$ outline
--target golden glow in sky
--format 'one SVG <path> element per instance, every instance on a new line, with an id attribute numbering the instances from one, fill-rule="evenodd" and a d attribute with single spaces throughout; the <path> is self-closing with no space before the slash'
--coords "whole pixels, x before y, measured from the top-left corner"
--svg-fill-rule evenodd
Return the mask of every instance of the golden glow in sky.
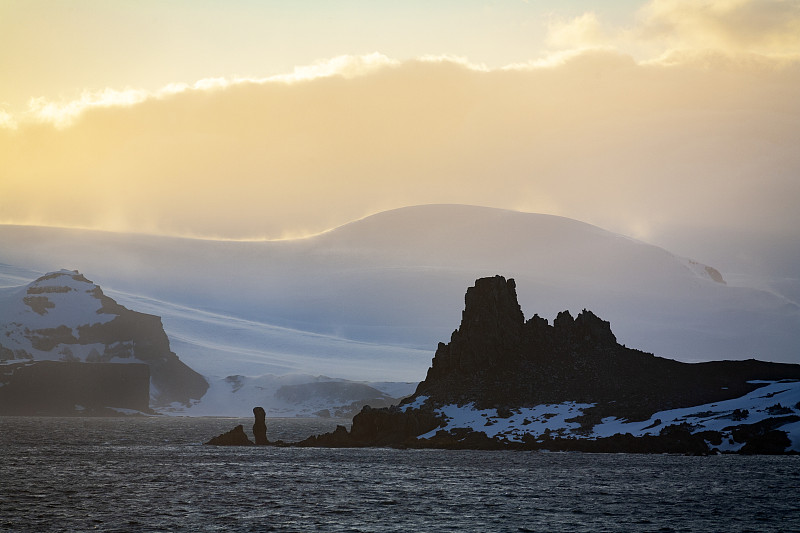
<path id="1" fill-rule="evenodd" d="M 0 223 L 57 225 L 226 238 L 277 238 L 317 232 L 379 210 L 422 203 L 466 203 L 564 215 L 645 239 L 667 227 L 750 229 L 796 235 L 800 217 L 800 0 L 668 0 L 604 2 L 302 2 L 43 2 L 11 0 L 0 5 Z"/>

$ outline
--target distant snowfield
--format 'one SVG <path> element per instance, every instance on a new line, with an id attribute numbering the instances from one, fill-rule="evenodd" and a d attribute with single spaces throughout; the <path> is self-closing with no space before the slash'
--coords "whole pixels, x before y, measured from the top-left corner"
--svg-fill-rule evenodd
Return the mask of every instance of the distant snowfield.
<path id="1" fill-rule="evenodd" d="M 185 416 L 232 416 L 247 417 L 252 416 L 253 406 L 263 406 L 267 417 L 307 417 L 318 416 L 324 410 L 328 410 L 330 416 L 336 416 L 336 411 L 346 408 L 351 402 L 324 395 L 311 394 L 301 399 L 288 398 L 280 393 L 287 388 L 299 385 L 339 382 L 352 383 L 330 378 L 305 374 L 294 374 L 276 375 L 268 374 L 255 377 L 237 376 L 210 379 L 210 389 L 200 401 L 189 407 L 177 404 L 161 411 L 162 414 Z M 373 388 L 393 398 L 402 398 L 413 393 L 418 383 L 396 382 L 360 382 L 360 384 Z"/>
<path id="2" fill-rule="evenodd" d="M 743 444 L 734 442 L 726 428 L 735 424 L 754 424 L 771 417 L 782 415 L 800 415 L 800 382 L 764 382 L 763 386 L 740 398 L 686 408 L 657 412 L 647 420 L 634 422 L 610 417 L 594 426 L 591 433 L 586 434 L 574 431 L 580 428 L 578 423 L 571 420 L 582 415 L 584 410 L 595 405 L 570 402 L 559 404 L 549 404 L 511 410 L 511 415 L 504 418 L 498 415 L 497 409 L 478 410 L 471 404 L 461 406 L 447 405 L 435 410 L 446 419 L 446 424 L 442 427 L 420 436 L 419 438 L 431 438 L 440 430 L 449 431 L 458 428 L 467 428 L 485 433 L 490 437 L 501 437 L 513 442 L 520 442 L 525 434 L 537 437 L 547 433 L 555 437 L 593 439 L 628 433 L 634 436 L 657 435 L 667 426 L 687 424 L 693 433 L 709 430 L 722 432 L 723 437 L 722 444 L 714 446 L 721 451 L 738 451 Z M 800 422 L 792 422 L 779 427 L 781 431 L 786 431 L 792 443 L 791 449 L 800 451 Z M 419 398 L 417 403 L 422 403 L 425 398 Z"/>
<path id="3" fill-rule="evenodd" d="M 239 242 L 187 239 L 38 227 L 0 226 L 0 286 L 12 287 L 26 284 L 45 272 L 66 268 L 79 270 L 119 303 L 131 309 L 161 316 L 173 350 L 182 360 L 213 382 L 226 377 L 300 374 L 372 382 L 417 382 L 423 380 L 438 343 L 447 342 L 460 321 L 465 291 L 477 278 L 499 274 L 516 279 L 520 305 L 527 318 L 535 313 L 552 321 L 559 311 L 570 310 L 574 315 L 586 308 L 609 322 L 618 340 L 628 346 L 683 361 L 757 358 L 762 360 L 800 363 L 800 307 L 779 295 L 751 287 L 733 286 L 723 273 L 657 247 L 580 222 L 560 217 L 457 205 L 433 205 L 404 208 L 377 214 L 310 238 L 275 242 Z"/>
<path id="4" fill-rule="evenodd" d="M 193 369 L 210 378 L 233 375 L 258 376 L 265 374 L 296 374 L 300 373 L 341 377 L 362 381 L 379 381 L 389 375 L 395 381 L 419 381 L 430 364 L 433 352 L 407 347 L 361 342 L 328 335 L 313 333 L 215 313 L 116 291 L 105 291 L 118 302 L 131 309 L 160 316 L 173 350 Z"/>

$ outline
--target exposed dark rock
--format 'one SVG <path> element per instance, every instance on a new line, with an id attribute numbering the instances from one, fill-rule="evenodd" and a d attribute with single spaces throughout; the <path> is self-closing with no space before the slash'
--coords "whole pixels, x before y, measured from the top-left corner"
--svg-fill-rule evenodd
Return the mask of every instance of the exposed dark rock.
<path id="1" fill-rule="evenodd" d="M 23 299 L 25 304 L 29 306 L 33 310 L 40 315 L 46 314 L 48 309 L 54 308 L 55 306 L 47 297 L 43 296 L 28 296 Z"/>
<path id="2" fill-rule="evenodd" d="M 708 274 L 711 279 L 717 283 L 726 284 L 726 283 L 721 274 L 718 270 L 714 268 L 709 266 L 705 266 L 705 270 Z"/>
<path id="3" fill-rule="evenodd" d="M 769 430 L 762 434 L 752 436 L 740 449 L 739 453 L 747 455 L 759 454 L 762 455 L 780 455 L 785 453 L 791 442 L 786 432 L 775 430 Z"/>
<path id="4" fill-rule="evenodd" d="M 267 428 L 265 420 L 265 410 L 261 407 L 254 407 L 253 411 L 255 418 L 255 422 L 253 428 L 253 432 L 256 445 L 265 445 L 269 444 L 267 437 Z"/>
<path id="5" fill-rule="evenodd" d="M 226 446 L 251 446 L 255 444 L 249 439 L 245 433 L 242 425 L 238 425 L 233 429 L 225 433 L 211 439 L 205 445 Z"/>
<path id="6" fill-rule="evenodd" d="M 355 440 L 343 425 L 337 425 L 336 429 L 332 432 L 316 436 L 312 436 L 295 444 L 296 446 L 305 447 L 327 447 L 331 448 L 348 447 L 363 447 L 368 445 Z"/>
<path id="7" fill-rule="evenodd" d="M 800 421 L 800 416 L 792 415 L 769 418 L 757 423 L 740 425 L 733 428 L 731 434 L 736 442 L 744 443 L 739 453 L 746 454 L 783 454 L 791 443 L 786 433 L 775 429 L 782 425 Z"/>
<path id="8" fill-rule="evenodd" d="M 411 410 L 407 413 L 401 411 L 395 407 L 376 409 L 366 406 L 353 419 L 352 429 L 349 433 L 344 426 L 338 426 L 336 432 L 313 437 L 297 443 L 301 446 L 337 447 L 392 446 L 400 446 L 413 445 L 416 436 L 427 432 L 440 426 L 442 420 L 431 411 L 421 410 Z"/>

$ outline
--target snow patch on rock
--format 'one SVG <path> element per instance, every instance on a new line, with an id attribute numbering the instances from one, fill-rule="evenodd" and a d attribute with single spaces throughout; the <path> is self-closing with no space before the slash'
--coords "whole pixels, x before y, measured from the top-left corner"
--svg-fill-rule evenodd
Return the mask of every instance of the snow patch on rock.
<path id="1" fill-rule="evenodd" d="M 609 416 L 590 428 L 583 428 L 577 419 L 595 404 L 569 402 L 511 409 L 506 411 L 495 409 L 476 409 L 472 403 L 465 405 L 446 405 L 434 410 L 446 420 L 444 425 L 417 438 L 432 438 L 438 431 L 465 428 L 484 433 L 491 438 L 497 437 L 520 443 L 526 435 L 536 438 L 548 435 L 553 437 L 583 439 L 598 439 L 620 434 L 630 434 L 637 437 L 648 435 L 657 436 L 665 427 L 678 425 L 686 427 L 693 433 L 708 431 L 720 432 L 723 444 L 715 445 L 720 451 L 735 452 L 742 448 L 743 443 L 735 441 L 732 429 L 736 426 L 755 424 L 776 417 L 800 416 L 800 381 L 757 381 L 763 386 L 739 398 L 685 408 L 656 412 L 648 420 L 632 421 Z M 791 421 L 775 429 L 786 432 L 791 442 L 790 450 L 800 451 L 800 421 Z M 402 407 L 419 409 L 428 397 L 419 396 L 413 403 Z"/>
<path id="2" fill-rule="evenodd" d="M 447 424 L 417 438 L 431 438 L 440 430 L 448 431 L 458 428 L 467 428 L 485 433 L 490 438 L 498 437 L 518 442 L 527 434 L 538 436 L 545 434 L 564 437 L 574 436 L 574 431 L 580 428 L 580 424 L 571 420 L 582 415 L 584 409 L 594 406 L 594 404 L 570 402 L 558 404 L 545 404 L 532 407 L 511 409 L 505 412 L 497 409 L 476 409 L 472 403 L 463 406 L 447 405 L 435 410 L 446 419 Z"/>

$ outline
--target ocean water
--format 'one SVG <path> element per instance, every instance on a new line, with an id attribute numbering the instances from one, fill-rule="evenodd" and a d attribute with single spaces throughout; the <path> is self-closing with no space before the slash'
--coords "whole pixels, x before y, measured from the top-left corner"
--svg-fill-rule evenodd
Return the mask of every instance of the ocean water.
<path id="1" fill-rule="evenodd" d="M 5 417 L 0 421 L 0 531 L 179 531 L 243 531 L 453 532 L 666 531 L 800 531 L 800 457 L 777 457 L 652 455 L 369 449 L 219 448 L 200 445 L 206 440 L 243 422 L 249 433 L 252 419 L 129 418 L 114 419 Z M 336 420 L 268 419 L 268 438 L 293 440 L 334 428 Z"/>

